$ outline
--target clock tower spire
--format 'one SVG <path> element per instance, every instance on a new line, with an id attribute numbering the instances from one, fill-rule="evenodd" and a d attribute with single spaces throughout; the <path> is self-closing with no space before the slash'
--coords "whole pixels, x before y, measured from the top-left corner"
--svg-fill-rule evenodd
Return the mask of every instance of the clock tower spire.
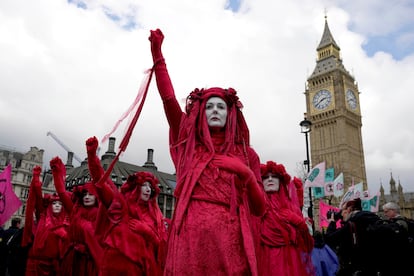
<path id="1" fill-rule="evenodd" d="M 357 183 L 362 182 L 367 190 L 366 174 L 363 147 L 361 130 L 362 125 L 358 86 L 353 76 L 347 71 L 342 62 L 340 54 L 340 48 L 334 39 L 328 25 L 327 17 L 325 15 L 325 24 L 323 34 L 320 42 L 317 48 L 317 59 L 315 68 L 310 76 L 307 80 L 307 86 L 305 91 L 307 114 L 307 119 L 312 122 L 312 130 L 310 133 L 311 155 L 312 166 L 324 161 L 327 168 L 334 167 L 335 172 L 335 176 L 342 172 L 344 176 L 345 190 L 351 185 L 352 179 Z"/>

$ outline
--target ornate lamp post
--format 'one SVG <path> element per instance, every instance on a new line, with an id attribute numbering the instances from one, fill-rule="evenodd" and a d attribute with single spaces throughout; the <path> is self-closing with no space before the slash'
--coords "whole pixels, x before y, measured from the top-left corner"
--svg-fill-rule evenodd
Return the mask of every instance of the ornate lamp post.
<path id="1" fill-rule="evenodd" d="M 308 135 L 311 131 L 311 125 L 312 125 L 311 121 L 307 120 L 305 116 L 303 121 L 300 122 L 301 132 L 305 134 L 306 146 L 306 160 L 304 160 L 304 165 L 308 166 L 307 167 L 307 172 L 309 176 L 310 168 L 309 145 L 308 140 Z M 312 189 L 313 188 L 309 187 L 309 201 L 308 216 L 311 220 L 312 226 L 312 232 L 314 232 L 315 228 L 313 217 L 313 204 L 312 193 Z"/>

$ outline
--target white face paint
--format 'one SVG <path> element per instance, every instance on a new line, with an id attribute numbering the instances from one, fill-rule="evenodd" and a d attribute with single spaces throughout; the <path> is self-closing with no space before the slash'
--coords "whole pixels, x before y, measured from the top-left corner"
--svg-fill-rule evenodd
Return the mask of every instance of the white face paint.
<path id="1" fill-rule="evenodd" d="M 219 97 L 213 97 L 209 98 L 206 104 L 206 111 L 205 109 L 208 126 L 211 128 L 222 128 L 225 126 L 227 118 L 227 105 L 225 101 L 221 98 Z"/>
<path id="2" fill-rule="evenodd" d="M 265 192 L 275 192 L 279 191 L 280 184 L 279 179 L 274 175 L 270 173 L 262 177 L 262 180 L 264 187 Z"/>
<path id="3" fill-rule="evenodd" d="M 60 201 L 53 201 L 52 204 L 52 212 L 55 214 L 59 214 L 62 210 L 62 202 Z"/>
<path id="4" fill-rule="evenodd" d="M 88 192 L 86 192 L 83 197 L 83 204 L 85 207 L 94 206 L 96 201 L 96 196 L 92 194 L 91 194 Z"/>
<path id="5" fill-rule="evenodd" d="M 149 182 L 145 182 L 141 187 L 141 199 L 144 201 L 148 201 L 150 199 L 151 193 L 151 186 Z"/>

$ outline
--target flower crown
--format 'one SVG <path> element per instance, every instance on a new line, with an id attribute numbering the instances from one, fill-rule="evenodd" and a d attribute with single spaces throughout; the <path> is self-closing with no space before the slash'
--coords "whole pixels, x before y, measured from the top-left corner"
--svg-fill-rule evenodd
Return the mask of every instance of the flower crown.
<path id="1" fill-rule="evenodd" d="M 287 185 L 289 184 L 291 177 L 286 171 L 285 167 L 281 164 L 278 164 L 272 161 L 267 161 L 266 165 L 265 163 L 260 165 L 261 175 L 262 177 L 268 174 L 269 173 L 273 174 L 279 179 L 282 184 Z"/>
<path id="2" fill-rule="evenodd" d="M 212 87 L 214 88 L 204 89 L 205 88 L 199 89 L 197 88 L 190 93 L 186 100 L 186 112 L 189 113 L 192 109 L 196 101 L 201 102 L 214 96 L 217 96 L 221 98 L 226 102 L 229 107 L 235 105 L 240 111 L 243 107 L 242 103 L 239 101 L 239 97 L 237 95 L 237 91 L 232 88 L 225 89 L 217 87 Z"/>
<path id="3" fill-rule="evenodd" d="M 135 189 L 138 185 L 142 186 L 145 182 L 149 182 L 151 186 L 151 189 L 158 195 L 160 191 L 159 186 L 158 188 L 159 181 L 152 173 L 148 172 L 137 172 L 133 174 L 128 176 L 127 181 L 122 185 L 121 190 L 122 193 L 126 193 L 131 191 Z"/>

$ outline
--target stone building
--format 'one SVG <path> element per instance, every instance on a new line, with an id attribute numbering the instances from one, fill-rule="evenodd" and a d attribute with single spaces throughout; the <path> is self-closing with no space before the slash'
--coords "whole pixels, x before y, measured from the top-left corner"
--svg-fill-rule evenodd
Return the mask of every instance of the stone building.
<path id="1" fill-rule="evenodd" d="M 34 167 L 38 166 L 42 167 L 44 150 L 36 147 L 31 147 L 29 151 L 25 153 L 18 152 L 14 150 L 5 148 L 0 148 L 0 170 L 3 171 L 5 167 L 11 164 L 12 170 L 11 180 L 14 192 L 20 198 L 22 205 L 18 210 L 18 211 L 13 214 L 12 218 L 19 218 L 24 222 L 25 209 L 29 191 L 29 187 L 32 179 L 32 172 Z M 44 192 L 53 192 L 53 188 L 46 186 L 43 187 Z M 5 224 L 5 228 L 9 228 L 11 219 Z"/>
<path id="2" fill-rule="evenodd" d="M 398 186 L 396 186 L 396 182 L 393 177 L 392 172 L 391 174 L 389 184 L 389 194 L 385 194 L 385 190 L 381 182 L 380 191 L 379 210 L 378 214 L 383 216 L 382 205 L 390 201 L 397 203 L 401 207 L 400 214 L 403 216 L 414 219 L 414 192 L 410 192 L 406 193 L 403 192 L 403 188 L 399 180 L 398 182 Z"/>

